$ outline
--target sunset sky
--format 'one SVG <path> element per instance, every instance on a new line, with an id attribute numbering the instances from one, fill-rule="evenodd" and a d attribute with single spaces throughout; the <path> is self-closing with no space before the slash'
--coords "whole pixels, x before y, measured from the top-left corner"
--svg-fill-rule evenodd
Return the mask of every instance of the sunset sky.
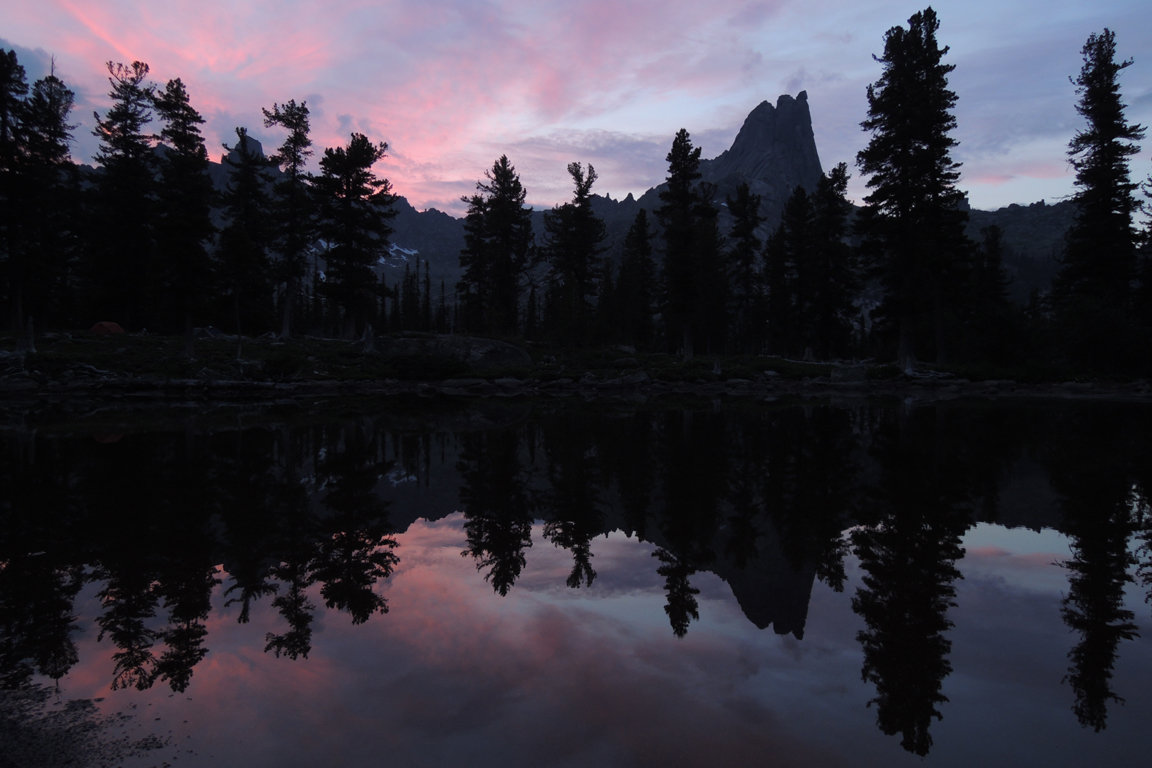
<path id="1" fill-rule="evenodd" d="M 272 151 L 283 135 L 262 125 L 261 108 L 293 99 L 309 104 L 315 150 L 344 144 L 353 130 L 390 143 L 389 155 L 377 169 L 415 206 L 462 213 L 460 201 L 500 154 L 507 154 L 519 172 L 532 204 L 548 207 L 571 196 L 565 166 L 574 160 L 595 164 L 600 178 L 594 191 L 616 197 L 643 192 L 666 176 L 665 156 L 677 129 L 686 128 L 707 158 L 727 149 L 748 112 L 762 101 L 807 90 L 822 166 L 847 161 L 855 174 L 849 194 L 858 201 L 864 190 L 853 160 L 868 139 L 858 127 L 866 112 L 865 87 L 879 76 L 884 33 L 925 6 L 909 2 L 624 0 L 250 0 L 238 3 L 215 0 L 103 0 L 0 0 L 0 47 L 15 50 L 31 81 L 45 74 L 54 56 L 57 73 L 77 92 L 74 158 L 89 163 L 96 147 L 93 112 L 109 107 L 106 61 L 146 60 L 156 83 L 182 77 L 197 109 L 206 117 L 205 135 L 213 160 L 243 125 Z M 957 66 L 949 82 L 958 96 L 955 158 L 963 163 L 961 185 L 978 209 L 1062 198 L 1073 190 L 1065 147 L 1082 120 L 1075 112 L 1076 91 L 1068 79 L 1081 69 L 1080 49 L 1088 35 L 1108 27 L 1116 31 L 1119 57 L 1135 59 L 1120 80 L 1130 122 L 1152 124 L 1152 13 L 1146 0 L 1004 0 L 996 2 L 934 2 L 941 23 L 939 42 L 952 48 L 945 61 Z M 1138 180 L 1152 172 L 1152 137 L 1132 165 Z"/>

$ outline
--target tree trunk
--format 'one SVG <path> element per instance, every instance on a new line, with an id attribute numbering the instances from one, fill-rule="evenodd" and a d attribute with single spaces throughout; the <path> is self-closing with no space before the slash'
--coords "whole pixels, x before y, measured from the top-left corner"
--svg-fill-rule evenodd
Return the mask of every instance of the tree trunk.
<path id="1" fill-rule="evenodd" d="M 282 300 L 281 332 L 280 337 L 285 340 L 291 338 L 291 316 L 296 290 L 295 279 L 290 279 L 286 282 L 285 290 Z"/>

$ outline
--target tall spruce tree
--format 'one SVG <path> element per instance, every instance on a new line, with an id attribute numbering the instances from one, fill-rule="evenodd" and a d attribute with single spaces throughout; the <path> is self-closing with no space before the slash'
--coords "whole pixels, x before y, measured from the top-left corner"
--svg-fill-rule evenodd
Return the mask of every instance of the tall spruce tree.
<path id="1" fill-rule="evenodd" d="M 813 282 L 812 265 L 819 235 L 815 230 L 812 198 L 804 187 L 797 186 L 786 201 L 779 225 L 766 244 L 765 257 L 766 312 L 768 349 L 774 354 L 797 356 L 804 354 L 811 329 L 805 329 L 802 323 L 811 313 L 809 308 L 812 302 Z"/>
<path id="2" fill-rule="evenodd" d="M 17 176 L 19 159 L 23 143 L 21 135 L 21 115 L 28 88 L 25 71 L 14 50 L 0 50 L 0 266 L 6 270 L 13 315 L 14 330 L 19 330 L 23 314 L 15 305 L 18 291 L 13 283 L 16 279 L 13 274 L 13 253 L 17 248 L 13 242 L 19 237 L 16 232 L 20 218 L 17 204 L 19 197 Z"/>
<path id="3" fill-rule="evenodd" d="M 302 279 L 309 273 L 307 259 L 313 244 L 315 216 L 311 186 L 312 179 L 306 168 L 307 159 L 312 155 L 309 112 L 306 102 L 297 103 L 292 99 L 282 105 L 274 103 L 272 109 L 262 109 L 265 127 L 280 126 L 289 132 L 278 150 L 270 159 L 281 168 L 283 176 L 274 186 L 274 216 L 276 236 L 273 248 L 280 258 L 276 267 L 284 288 L 281 297 L 281 336 L 286 338 L 292 335 L 293 316 L 300 297 Z"/>
<path id="4" fill-rule="evenodd" d="M 816 237 L 814 252 L 810 255 L 812 296 L 809 305 L 809 314 L 802 322 L 812 333 L 805 346 L 812 349 L 816 357 L 823 359 L 851 354 L 856 312 L 854 301 L 859 289 L 859 271 L 855 252 L 846 240 L 851 216 L 851 206 L 846 197 L 849 176 L 846 163 L 839 163 L 820 179 L 812 197 L 813 221 Z"/>
<path id="5" fill-rule="evenodd" d="M 533 246 L 531 210 L 525 206 L 526 192 L 506 155 L 502 155 L 485 174 L 487 181 L 477 181 L 477 193 L 461 198 L 468 206 L 465 222 L 465 246 L 460 255 L 460 263 L 463 273 L 458 285 L 463 327 L 467 332 L 509 335 L 517 332 L 522 280 L 530 263 Z"/>
<path id="6" fill-rule="evenodd" d="M 975 254 L 970 277 L 972 299 L 963 318 L 964 325 L 967 330 L 965 356 L 978 362 L 1007 363 L 1017 344 L 1021 322 L 1020 314 L 1012 306 L 1008 296 L 1009 278 L 1003 264 L 1006 250 L 1002 232 L 997 225 L 981 228 L 981 243 Z"/>
<path id="7" fill-rule="evenodd" d="M 7 258 L 0 258 L 7 280 L 13 328 L 25 349 L 33 349 L 30 318 L 59 323 L 67 318 L 70 292 L 68 273 L 71 264 L 77 210 L 75 167 L 68 158 L 73 126 L 68 121 L 74 102 L 74 94 L 53 72 L 35 82 L 24 100 L 15 102 L 2 109 L 12 114 L 0 121 L 16 120 L 1 130 L 18 141 L 2 150 L 10 155 L 3 161 L 2 199 L 4 209 L 0 250 Z M 0 77 L 11 77 L 11 59 L 0 63 L 8 72 Z M 10 81 L 4 90 L 11 94 L 19 84 Z"/>
<path id="8" fill-rule="evenodd" d="M 566 167 L 574 185 L 573 199 L 544 214 L 546 239 L 543 250 L 549 266 L 549 285 L 545 315 L 550 334 L 554 339 L 567 344 L 586 344 L 590 339 L 594 304 L 601 277 L 600 259 L 606 234 L 605 222 L 591 209 L 591 189 L 598 177 L 592 164 L 585 170 L 581 163 L 573 162 Z"/>
<path id="9" fill-rule="evenodd" d="M 208 174 L 209 160 L 200 127 L 205 121 L 192 105 L 185 84 L 178 78 L 168 81 L 164 90 L 156 95 L 154 104 L 156 113 L 162 124 L 160 142 L 165 151 L 160 156 L 158 200 L 160 205 L 156 233 L 158 286 L 156 316 L 170 329 L 183 328 L 186 341 L 186 353 L 191 354 L 193 319 L 205 315 L 211 299 L 215 273 L 209 253 L 209 243 L 216 231 L 211 217 L 215 194 L 211 179 Z"/>
<path id="10" fill-rule="evenodd" d="M 1145 127 L 1127 122 L 1119 85 L 1119 75 L 1133 60 L 1116 61 L 1115 33 L 1106 28 L 1102 33 L 1090 35 L 1082 49 L 1083 63 L 1079 76 L 1074 81 L 1079 98 L 1076 109 L 1087 123 L 1069 142 L 1069 157 L 1076 174 L 1076 219 L 1067 236 L 1063 265 L 1052 290 L 1057 327 L 1072 364 L 1097 372 L 1131 367 L 1134 341 L 1131 335 L 1133 298 L 1132 283 L 1136 276 L 1136 235 L 1133 216 L 1140 206 L 1135 193 L 1138 185 L 1129 179 L 1129 158 L 1140 151 L 1136 142 L 1144 137 Z"/>
<path id="11" fill-rule="evenodd" d="M 321 175 L 314 180 L 319 199 L 319 233 L 327 243 L 327 293 L 340 312 L 344 334 L 360 335 L 376 313 L 376 278 L 371 266 L 387 251 L 392 230 L 388 222 L 394 214 L 390 181 L 376 175 L 373 166 L 385 157 L 388 148 L 385 142 L 373 143 L 362 133 L 353 133 L 346 147 L 326 148 L 320 161 Z"/>
<path id="12" fill-rule="evenodd" d="M 965 268 L 971 246 L 963 232 L 968 214 L 962 209 L 963 195 L 955 186 L 960 169 L 949 153 L 957 143 L 949 134 L 957 126 L 952 111 L 958 97 L 948 87 L 948 76 L 955 66 L 941 62 L 949 47 L 939 47 L 936 36 L 939 25 L 935 10 L 928 8 L 909 17 L 909 28 L 893 27 L 886 32 L 884 54 L 876 59 L 884 67 L 881 77 L 867 88 L 868 116 L 860 125 L 872 135 L 866 148 L 857 154 L 857 165 L 868 177 L 869 192 L 861 218 L 861 232 L 872 242 L 870 251 L 878 257 L 874 268 L 886 291 L 881 313 L 896 334 L 896 359 L 904 369 L 913 368 L 917 354 L 943 358 L 948 352 L 949 319 L 963 298 L 950 291 Z"/>
<path id="13" fill-rule="evenodd" d="M 652 347 L 655 337 L 655 324 L 653 319 L 657 294 L 657 270 L 653 257 L 652 238 L 646 210 L 641 207 L 625 237 L 621 262 L 614 298 L 617 315 L 614 321 L 614 332 L 621 341 L 646 349 Z"/>
<path id="14" fill-rule="evenodd" d="M 689 133 L 683 128 L 676 135 L 666 159 L 669 165 L 665 188 L 659 193 L 661 204 L 655 213 L 663 228 L 664 251 L 663 310 L 669 341 L 678 340 L 683 357 L 691 360 L 698 344 L 717 352 L 725 339 L 726 313 L 724 308 L 725 276 L 720 251 L 720 239 L 717 227 L 717 211 L 711 200 L 713 190 L 699 184 L 701 148 L 693 146 Z"/>
<path id="15" fill-rule="evenodd" d="M 145 132 L 153 116 L 155 86 L 146 80 L 150 70 L 148 63 L 135 61 L 131 64 L 108 62 L 111 105 L 104 117 L 95 112 L 96 126 L 93 133 L 100 141 L 95 159 L 101 168 L 91 192 L 88 208 L 91 217 L 87 240 L 90 251 L 88 265 L 92 307 L 96 319 L 113 319 L 128 328 L 141 328 L 152 319 L 146 312 L 158 281 L 155 244 L 156 180 L 153 148 L 154 136 Z"/>
<path id="16" fill-rule="evenodd" d="M 1136 308 L 1139 325 L 1142 330 L 1142 336 L 1145 342 L 1141 349 L 1137 350 L 1144 360 L 1152 359 L 1152 173 L 1143 184 L 1143 193 L 1146 199 L 1141 206 L 1145 216 L 1144 223 L 1140 233 L 1138 262 L 1139 278 Z"/>
<path id="17" fill-rule="evenodd" d="M 738 186 L 735 197 L 729 196 L 725 202 L 733 217 L 733 221 L 730 233 L 730 249 L 728 255 L 731 310 L 733 325 L 733 346 L 741 351 L 758 352 L 762 343 L 764 322 L 763 288 L 760 260 L 763 245 L 756 233 L 764 219 L 760 212 L 761 197 L 751 192 L 749 185 L 745 182 Z"/>

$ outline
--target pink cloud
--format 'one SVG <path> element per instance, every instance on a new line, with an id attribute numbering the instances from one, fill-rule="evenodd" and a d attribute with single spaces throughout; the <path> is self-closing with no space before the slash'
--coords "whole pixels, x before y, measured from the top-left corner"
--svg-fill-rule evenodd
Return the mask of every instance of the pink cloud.
<path id="1" fill-rule="evenodd" d="M 349 126 L 392 145 L 381 171 L 418 207 L 434 204 L 459 212 L 458 198 L 505 151 L 527 179 L 531 199 L 545 206 L 568 198 L 564 166 L 572 160 L 591 161 L 581 144 L 560 141 L 589 131 L 615 132 L 663 145 L 683 126 L 693 133 L 735 129 L 756 103 L 804 88 L 809 91 L 821 153 L 828 161 L 851 160 L 864 141 L 859 131 L 865 84 L 880 73 L 871 55 L 881 50 L 883 31 L 906 20 L 904 11 L 789 1 L 716 0 L 705 7 L 686 0 L 587 0 L 580 2 L 503 0 L 429 3 L 425 1 L 289 3 L 255 0 L 237 5 L 216 0 L 83 4 L 75 0 L 41 0 L 32 14 L 20 7 L 7 9 L 4 34 L 11 43 L 57 53 L 60 70 L 80 94 L 76 155 L 86 161 L 94 151 L 90 112 L 106 109 L 104 61 L 141 59 L 151 64 L 156 81 L 182 77 L 208 123 L 205 133 L 214 156 L 238 123 L 272 146 L 277 136 L 263 132 L 260 109 L 291 98 L 314 106 L 313 135 L 317 150 L 346 143 Z M 1122 23 L 1132 12 L 1111 0 L 1107 8 L 1077 12 L 1050 29 L 999 20 L 994 27 L 1014 30 L 1011 39 L 976 34 L 989 28 L 986 9 L 976 6 L 948 10 L 941 30 L 961 66 L 954 77 L 963 105 L 991 105 L 962 112 L 960 147 L 1013 150 L 1024 139 L 1068 121 L 1067 75 L 1073 73 L 1084 22 L 1114 11 L 1126 50 L 1139 50 L 1145 39 Z M 599 190 L 620 196 L 658 183 L 664 151 L 638 159 L 631 143 L 604 147 Z M 969 168 L 979 191 L 1023 178 L 1069 185 L 1061 151 L 1042 173 L 1018 169 Z M 556 141 L 555 150 L 519 159 L 510 150 L 542 137 Z M 1027 65 L 1024 87 L 1000 73 Z M 1031 18 L 1035 8 L 1022 7 L 1013 18 Z M 716 156 L 725 146 L 706 147 L 705 156 Z M 1147 107 L 1132 120 L 1148 122 Z M 1139 93 L 1138 77 L 1125 84 Z"/>

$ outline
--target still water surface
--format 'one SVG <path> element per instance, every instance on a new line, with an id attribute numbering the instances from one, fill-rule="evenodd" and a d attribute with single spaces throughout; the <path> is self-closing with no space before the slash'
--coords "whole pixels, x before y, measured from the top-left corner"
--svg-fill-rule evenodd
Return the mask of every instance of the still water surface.
<path id="1" fill-rule="evenodd" d="M 0 720 L 1 766 L 58 764 L 229 766 L 395 765 L 611 766 L 1144 764 L 1152 709 L 1152 662 L 1147 495 L 1152 486 L 1152 411 L 1144 405 L 1037 403 L 1027 405 L 850 403 L 665 409 L 500 403 L 436 411 L 361 402 L 341 409 L 12 419 L 0 433 Z"/>

